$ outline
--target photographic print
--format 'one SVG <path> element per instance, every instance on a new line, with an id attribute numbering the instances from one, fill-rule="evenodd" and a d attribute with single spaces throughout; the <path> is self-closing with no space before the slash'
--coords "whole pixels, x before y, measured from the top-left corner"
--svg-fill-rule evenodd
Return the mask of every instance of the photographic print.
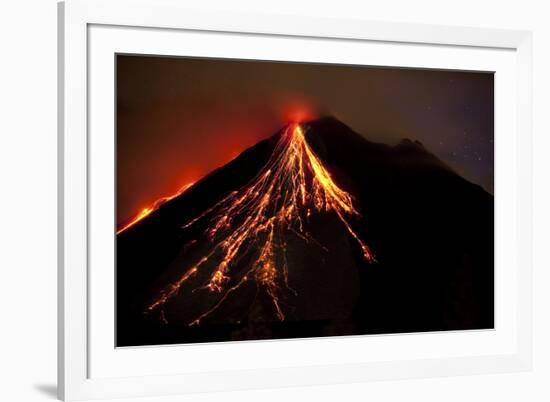
<path id="1" fill-rule="evenodd" d="M 116 55 L 116 234 L 116 346 L 132 346 L 483 329 L 494 328 L 494 73 L 272 61 L 130 55 Z"/>

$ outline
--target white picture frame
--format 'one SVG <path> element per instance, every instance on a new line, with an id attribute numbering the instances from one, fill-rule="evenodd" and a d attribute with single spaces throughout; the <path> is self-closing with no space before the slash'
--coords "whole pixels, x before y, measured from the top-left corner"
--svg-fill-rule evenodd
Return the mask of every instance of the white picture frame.
<path id="1" fill-rule="evenodd" d="M 529 32 L 488 29 L 373 22 L 358 20 L 329 20 L 291 16 L 234 14 L 188 10 L 177 0 L 69 0 L 59 4 L 59 239 L 58 390 L 60 399 L 68 400 L 152 396 L 183 393 L 352 382 L 375 380 L 507 372 L 529 370 L 532 362 L 531 317 L 531 213 L 531 66 L 532 38 Z M 407 64 L 419 67 L 479 69 L 490 69 L 493 62 L 498 63 L 502 85 L 495 92 L 497 118 L 510 119 L 496 122 L 495 136 L 503 146 L 497 146 L 495 176 L 504 175 L 510 178 L 496 183 L 495 200 L 507 199 L 496 212 L 496 234 L 511 257 L 502 276 L 497 269 L 496 293 L 506 300 L 508 315 L 492 333 L 415 334 L 326 340 L 274 341 L 221 344 L 209 349 L 148 348 L 137 351 L 116 351 L 114 346 L 100 340 L 113 333 L 108 321 L 97 324 L 97 311 L 114 307 L 110 298 L 102 306 L 93 294 L 102 290 L 102 276 L 91 269 L 90 261 L 102 260 L 89 246 L 94 235 L 90 230 L 90 209 L 92 205 L 90 173 L 98 157 L 89 148 L 111 141 L 114 127 L 100 108 L 94 108 L 94 125 L 90 116 L 91 105 L 100 104 L 111 95 L 112 88 L 103 92 L 103 79 L 110 80 L 109 56 L 121 50 L 146 53 L 175 54 L 182 39 L 198 37 L 202 33 L 221 37 L 233 35 L 244 40 L 225 47 L 228 56 L 256 41 L 321 41 L 338 43 L 339 48 L 370 44 L 379 48 L 383 65 L 401 65 L 399 60 L 391 61 L 392 52 L 382 49 L 399 46 L 403 55 L 413 45 L 416 60 Z M 210 369 L 207 363 L 179 372 L 176 361 L 169 363 L 164 371 L 139 371 L 136 360 L 149 367 L 171 355 L 185 356 L 186 352 L 191 362 L 202 354 L 221 353 L 227 361 Z M 270 350 L 273 356 L 261 363 L 251 357 L 232 364 L 232 355 L 253 356 Z M 338 350 L 367 349 L 371 345 L 370 359 L 357 352 L 355 358 L 338 356 Z M 439 53 L 427 57 L 434 48 L 449 55 L 448 61 L 432 64 Z M 451 354 L 421 346 L 428 344 L 448 350 L 450 345 L 457 349 Z M 497 243 L 495 264 L 503 264 Z M 316 358 L 321 347 L 331 358 Z M 163 48 L 157 48 L 158 35 L 163 35 Z M 103 265 L 104 273 L 112 272 L 112 267 Z M 509 216 L 507 224 L 498 216 Z M 493 59 L 491 52 L 504 55 Z M 498 100 L 508 94 L 506 103 Z M 463 57 L 471 64 L 460 64 Z M 95 73 L 105 66 L 106 72 Z"/>

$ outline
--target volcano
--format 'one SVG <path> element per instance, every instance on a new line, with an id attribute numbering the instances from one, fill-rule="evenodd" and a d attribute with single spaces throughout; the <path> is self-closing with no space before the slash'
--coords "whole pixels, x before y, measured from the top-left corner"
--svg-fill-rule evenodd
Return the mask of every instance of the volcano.
<path id="1" fill-rule="evenodd" d="M 305 123 L 291 124 L 241 153 L 237 158 L 169 197 L 165 197 L 120 227 L 117 233 L 116 278 L 117 346 L 412 332 L 494 328 L 493 195 L 465 180 L 418 142 L 405 139 L 395 146 L 372 143 L 332 116 Z"/>

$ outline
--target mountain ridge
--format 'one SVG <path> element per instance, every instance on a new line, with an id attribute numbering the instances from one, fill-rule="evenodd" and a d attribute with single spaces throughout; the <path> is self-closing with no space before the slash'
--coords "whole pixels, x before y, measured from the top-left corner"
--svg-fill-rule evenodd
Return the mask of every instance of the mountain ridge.
<path id="1" fill-rule="evenodd" d="M 184 307 L 189 302 L 179 296 L 163 317 L 144 313 L 145 305 L 187 264 L 204 250 L 207 244 L 202 235 L 205 226 L 182 230 L 182 226 L 217 202 L 225 195 L 246 185 L 260 172 L 272 153 L 284 129 L 248 148 L 227 164 L 211 172 L 180 195 L 166 202 L 141 221 L 117 236 L 117 344 L 124 345 L 354 334 L 367 333 L 411 332 L 425 330 L 492 328 L 493 232 L 493 197 L 478 186 L 463 179 L 420 144 L 405 140 L 393 147 L 369 141 L 332 116 L 302 124 L 308 144 L 323 162 L 336 182 L 352 195 L 361 215 L 356 233 L 372 247 L 378 263 L 365 264 L 345 232 L 329 217 L 315 217 L 308 224 L 311 230 L 331 252 L 325 252 L 292 238 L 289 246 L 295 269 L 291 271 L 292 280 L 302 296 L 287 296 L 290 319 L 285 322 L 270 319 L 267 300 L 254 301 L 252 310 L 245 300 L 254 300 L 254 289 L 244 289 L 240 297 L 227 303 L 209 325 L 190 329 L 177 321 L 198 306 Z"/>
<path id="2" fill-rule="evenodd" d="M 328 115 L 320 118 L 302 123 L 307 128 L 306 133 L 308 140 L 320 155 L 322 158 L 325 151 L 319 149 L 319 144 L 311 134 L 316 133 L 319 126 L 330 126 L 329 130 L 322 130 L 325 134 L 331 130 L 335 130 L 335 126 L 339 126 L 336 130 L 342 133 L 350 134 L 354 136 L 353 142 L 356 144 L 362 144 L 368 147 L 369 151 L 376 150 L 384 157 L 390 156 L 397 153 L 400 158 L 416 158 L 415 163 L 418 163 L 419 157 L 425 157 L 424 163 L 429 163 L 447 170 L 466 180 L 444 162 L 436 156 L 428 151 L 420 141 L 407 138 L 402 138 L 396 145 L 390 145 L 374 142 L 369 140 L 357 133 L 351 128 L 332 116 Z M 171 202 L 177 202 L 177 198 L 184 197 L 193 191 L 203 180 L 207 180 L 209 177 L 239 161 L 241 157 L 245 158 L 249 154 L 257 151 L 258 148 L 262 148 L 260 152 L 265 153 L 267 149 L 272 150 L 278 138 L 284 130 L 284 127 L 268 137 L 245 149 L 233 159 L 206 174 L 191 186 L 190 189 L 162 204 L 161 207 Z M 131 221 L 132 217 L 125 219 L 125 222 Z M 471 182 L 485 191 L 481 186 Z M 317 133 L 316 136 L 322 135 Z"/>

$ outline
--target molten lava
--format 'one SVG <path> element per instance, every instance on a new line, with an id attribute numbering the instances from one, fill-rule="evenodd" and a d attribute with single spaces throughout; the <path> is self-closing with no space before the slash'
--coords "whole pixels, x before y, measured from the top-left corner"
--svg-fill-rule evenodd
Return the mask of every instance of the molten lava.
<path id="1" fill-rule="evenodd" d="M 229 194 L 215 205 L 185 225 L 184 230 L 200 221 L 207 222 L 206 236 L 213 243 L 207 254 L 201 257 L 174 282 L 165 288 L 157 298 L 147 307 L 147 311 L 160 310 L 163 318 L 163 305 L 177 294 L 183 284 L 202 270 L 207 273 L 209 278 L 201 288 L 220 295 L 216 303 L 193 320 L 190 324 L 198 324 L 217 309 L 234 292 L 248 281 L 254 281 L 258 288 L 266 293 L 272 302 L 274 315 L 280 320 L 286 319 L 280 300 L 282 288 L 289 289 L 286 255 L 288 233 L 292 232 L 305 241 L 313 241 L 305 225 L 312 213 L 331 213 L 336 215 L 359 246 L 365 259 L 369 262 L 375 261 L 369 248 L 360 238 L 350 223 L 351 218 L 360 216 L 353 204 L 351 195 L 337 185 L 321 161 L 307 143 L 302 127 L 296 123 L 288 126 L 282 134 L 269 160 L 255 178 L 242 188 Z M 253 260 L 245 271 L 234 272 L 239 261 L 251 255 Z"/>
<path id="2" fill-rule="evenodd" d="M 156 210 L 162 205 L 168 201 L 182 194 L 195 183 L 188 183 L 182 187 L 174 194 L 170 196 L 163 197 L 157 200 L 150 206 L 142 209 L 136 216 L 131 219 L 126 223 L 119 228 L 116 233 L 117 235 L 125 231 L 149 215 Z"/>

